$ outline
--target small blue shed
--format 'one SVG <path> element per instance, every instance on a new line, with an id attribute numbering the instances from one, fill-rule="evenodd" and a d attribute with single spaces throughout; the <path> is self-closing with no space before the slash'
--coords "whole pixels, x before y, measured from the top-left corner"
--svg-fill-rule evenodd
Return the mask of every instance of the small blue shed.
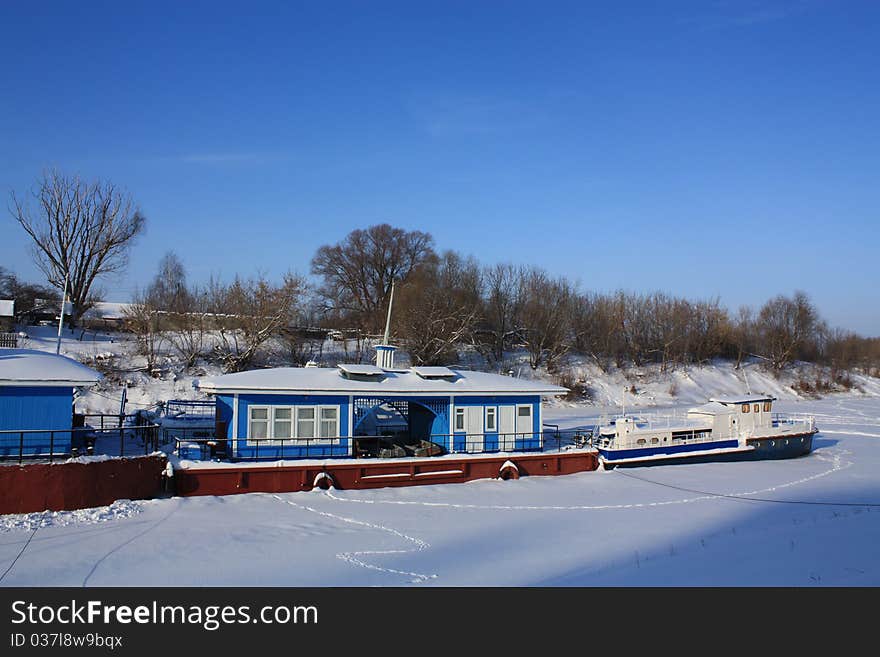
<path id="1" fill-rule="evenodd" d="M 226 454 L 235 459 L 422 455 L 434 448 L 451 453 L 473 453 L 536 450 L 542 449 L 542 397 L 567 393 L 567 389 L 546 383 L 481 372 L 442 367 L 413 367 L 405 369 L 359 364 L 342 364 L 335 368 L 310 367 L 265 369 L 224 375 L 197 383 L 198 390 L 216 396 L 218 438 L 227 442 Z"/>
<path id="2" fill-rule="evenodd" d="M 0 457 L 32 456 L 69 454 L 71 450 L 71 432 L 73 421 L 73 396 L 75 387 L 95 385 L 102 377 L 99 373 L 70 358 L 42 351 L 26 349 L 0 349 Z"/>

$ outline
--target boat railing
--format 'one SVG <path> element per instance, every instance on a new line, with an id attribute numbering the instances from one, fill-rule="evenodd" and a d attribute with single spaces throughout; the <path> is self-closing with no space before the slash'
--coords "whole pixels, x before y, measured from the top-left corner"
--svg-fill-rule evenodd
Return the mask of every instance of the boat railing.
<path id="1" fill-rule="evenodd" d="M 656 447 L 668 445 L 696 444 L 715 441 L 719 438 L 713 435 L 711 429 L 695 429 L 677 431 L 672 436 L 660 438 L 656 436 L 648 437 L 628 435 L 622 438 L 618 437 L 606 437 L 598 436 L 593 442 L 593 446 L 604 449 L 634 449 Z"/>
<path id="2" fill-rule="evenodd" d="M 790 425 L 806 425 L 811 432 L 815 427 L 815 418 L 812 416 L 802 415 L 804 416 L 791 415 L 780 413 L 772 413 L 772 426 Z"/>

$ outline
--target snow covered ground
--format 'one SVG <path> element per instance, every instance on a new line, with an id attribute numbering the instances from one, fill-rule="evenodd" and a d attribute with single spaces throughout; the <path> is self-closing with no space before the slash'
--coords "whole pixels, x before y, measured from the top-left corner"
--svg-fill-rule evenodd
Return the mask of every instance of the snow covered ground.
<path id="1" fill-rule="evenodd" d="M 820 430 L 810 456 L 785 461 L 667 466 L 508 481 L 483 480 L 466 484 L 389 489 L 162 499 L 70 513 L 0 516 L 0 572 L 4 586 L 255 585 L 280 586 L 468 586 L 669 585 L 880 586 L 880 418 L 880 398 L 839 394 L 825 400 L 776 403 L 782 411 L 815 414 Z M 561 405 L 545 410 L 545 419 L 567 427 L 588 422 L 596 410 Z"/>

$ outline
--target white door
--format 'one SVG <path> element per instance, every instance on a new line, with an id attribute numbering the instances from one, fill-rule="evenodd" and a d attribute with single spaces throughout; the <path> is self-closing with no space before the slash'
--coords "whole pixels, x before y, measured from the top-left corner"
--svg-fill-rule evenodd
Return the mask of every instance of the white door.
<path id="1" fill-rule="evenodd" d="M 499 408 L 499 450 L 504 451 L 513 451 L 515 448 L 515 436 L 513 435 L 516 430 L 516 411 L 514 406 L 508 405 L 504 405 Z"/>
<path id="2" fill-rule="evenodd" d="M 466 421 L 467 439 L 466 451 L 471 452 L 482 452 L 484 439 L 483 432 L 483 406 L 471 406 L 466 408 Z"/>
<path id="3" fill-rule="evenodd" d="M 517 438 L 521 440 L 533 438 L 534 428 L 532 418 L 533 407 L 529 404 L 517 405 L 516 410 L 516 430 Z"/>

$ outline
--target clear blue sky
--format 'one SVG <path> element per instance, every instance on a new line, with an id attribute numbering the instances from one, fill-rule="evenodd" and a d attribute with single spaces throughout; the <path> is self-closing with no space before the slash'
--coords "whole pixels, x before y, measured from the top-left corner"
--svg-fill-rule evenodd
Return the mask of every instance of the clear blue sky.
<path id="1" fill-rule="evenodd" d="M 432 232 L 440 249 L 451 248 L 487 262 L 529 263 L 578 280 L 584 289 L 668 292 L 694 298 L 718 297 L 732 309 L 803 288 L 832 325 L 880 336 L 880 1 L 707 0 L 650 2 L 305 2 L 228 4 L 215 2 L 3 2 L 0 6 L 0 195 L 27 190 L 45 166 L 112 180 L 130 190 L 149 220 L 125 277 L 105 282 L 108 300 L 123 300 L 150 279 L 162 254 L 170 248 L 182 256 L 193 280 L 263 272 L 275 278 L 288 268 L 305 274 L 317 246 L 336 242 L 353 229 L 381 222 Z M 2 203 L 0 263 L 24 278 L 38 280 L 25 237 Z"/>

